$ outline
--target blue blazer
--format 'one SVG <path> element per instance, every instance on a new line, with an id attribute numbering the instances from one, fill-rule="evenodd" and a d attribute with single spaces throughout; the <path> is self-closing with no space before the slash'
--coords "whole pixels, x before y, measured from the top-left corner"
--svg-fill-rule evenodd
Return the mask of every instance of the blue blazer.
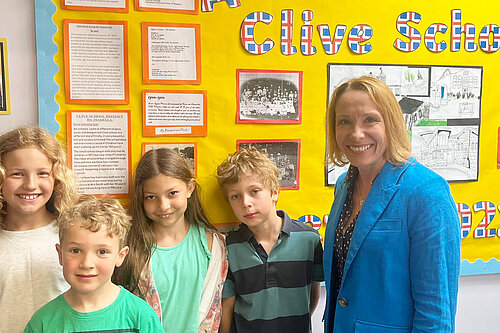
<path id="1" fill-rule="evenodd" d="M 326 229 L 324 251 L 324 268 L 327 296 L 325 315 L 325 333 L 333 319 L 329 312 L 335 305 L 334 332 L 385 332 L 389 333 L 410 332 L 454 332 L 460 260 L 460 224 L 457 210 L 448 185 L 442 177 L 410 158 L 404 165 L 397 167 L 387 162 L 375 180 L 356 222 L 345 264 L 342 283 L 337 300 L 332 298 L 332 260 L 336 227 L 345 201 L 349 184 L 344 182 L 346 173 L 337 180 L 334 200 Z"/>

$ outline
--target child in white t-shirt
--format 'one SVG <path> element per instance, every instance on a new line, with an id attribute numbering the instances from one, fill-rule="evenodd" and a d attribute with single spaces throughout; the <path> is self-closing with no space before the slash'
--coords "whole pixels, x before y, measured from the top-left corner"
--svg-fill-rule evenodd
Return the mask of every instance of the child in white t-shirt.
<path id="1" fill-rule="evenodd" d="M 21 127 L 0 136 L 0 263 L 0 311 L 1 315 L 0 332 L 21 332 L 31 316 L 37 309 L 69 287 L 63 277 L 61 268 L 58 263 L 55 247 L 58 230 L 54 220 L 61 212 L 70 207 L 75 198 L 75 184 L 72 171 L 68 168 L 66 156 L 59 143 L 44 130 L 38 127 Z"/>

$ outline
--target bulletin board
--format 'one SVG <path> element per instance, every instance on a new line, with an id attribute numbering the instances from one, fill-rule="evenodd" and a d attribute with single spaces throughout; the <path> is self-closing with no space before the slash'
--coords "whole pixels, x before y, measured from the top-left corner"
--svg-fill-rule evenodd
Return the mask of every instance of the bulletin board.
<path id="1" fill-rule="evenodd" d="M 365 0 L 353 2 L 281 0 L 231 0 L 167 1 L 129 0 L 97 1 L 35 0 L 38 74 L 39 123 L 65 144 L 72 143 L 69 125 L 90 138 L 94 136 L 85 127 L 97 129 L 113 128 L 115 136 L 124 148 L 116 148 L 115 157 L 121 164 L 112 171 L 103 172 L 103 177 L 116 174 L 122 180 L 129 179 L 146 146 L 177 145 L 189 155 L 202 189 L 202 199 L 211 220 L 221 229 L 232 228 L 237 222 L 215 179 L 216 166 L 242 143 L 257 142 L 271 147 L 291 143 L 293 147 L 276 152 L 275 160 L 287 184 L 280 193 L 278 208 L 286 210 L 291 217 L 311 224 L 323 234 L 333 198 L 333 188 L 327 185 L 325 166 L 325 116 L 329 95 L 331 64 L 397 66 L 432 68 L 481 68 L 480 110 L 477 114 L 475 175 L 449 183 L 461 217 L 462 229 L 461 274 L 500 273 L 500 218 L 494 219 L 500 208 L 500 124 L 498 78 L 500 74 L 500 23 L 494 14 L 500 10 L 500 4 L 464 1 L 440 2 L 427 0 L 412 4 L 391 0 L 381 3 Z M 455 99 L 474 98 L 456 87 L 457 82 L 451 76 L 444 91 Z M 126 204 L 127 188 L 115 192 Z M 178 118 L 175 110 L 180 107 L 190 116 Z M 85 36 L 95 35 L 94 41 L 83 40 Z M 75 116 L 84 113 L 88 123 Z M 76 126 L 68 121 L 69 114 L 73 116 Z M 125 126 L 126 130 L 117 131 L 118 126 Z M 91 45 L 91 57 L 86 53 Z"/>

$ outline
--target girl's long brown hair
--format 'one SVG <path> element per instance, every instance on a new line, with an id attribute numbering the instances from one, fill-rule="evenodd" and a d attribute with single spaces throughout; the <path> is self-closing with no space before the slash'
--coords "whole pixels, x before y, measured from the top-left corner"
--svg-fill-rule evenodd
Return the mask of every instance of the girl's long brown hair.
<path id="1" fill-rule="evenodd" d="M 144 196 L 143 189 L 146 181 L 159 175 L 163 175 L 178 179 L 182 181 L 187 185 L 194 180 L 191 170 L 184 158 L 177 152 L 171 149 L 162 148 L 148 151 L 141 159 L 136 167 L 134 184 L 132 195 L 130 201 L 130 211 L 132 218 L 132 225 L 128 234 L 126 243 L 130 249 L 129 253 L 121 267 L 115 269 L 113 281 L 118 284 L 133 292 L 137 289 L 141 273 L 151 258 L 152 250 L 156 243 L 155 237 L 152 226 L 152 222 L 147 216 L 144 210 Z M 191 224 L 199 225 L 205 228 L 216 229 L 209 221 L 202 206 L 199 194 L 199 186 L 195 181 L 195 188 L 187 202 L 187 208 L 184 214 L 186 220 Z"/>

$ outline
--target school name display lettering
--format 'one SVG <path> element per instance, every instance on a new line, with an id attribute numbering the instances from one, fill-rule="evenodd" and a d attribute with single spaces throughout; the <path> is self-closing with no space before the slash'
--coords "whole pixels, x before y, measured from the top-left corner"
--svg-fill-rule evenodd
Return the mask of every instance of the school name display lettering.
<path id="1" fill-rule="evenodd" d="M 397 50 L 408 53 L 417 50 L 423 42 L 428 51 L 439 53 L 448 48 L 448 43 L 444 40 L 439 41 L 440 37 L 444 39 L 449 33 L 449 49 L 452 53 L 462 50 L 462 35 L 464 51 L 474 52 L 480 49 L 487 53 L 497 52 L 500 48 L 500 27 L 495 24 L 486 24 L 481 29 L 476 37 L 476 25 L 469 23 L 462 24 L 462 13 L 460 9 L 453 9 L 451 13 L 451 22 L 449 26 L 443 23 L 432 23 L 425 29 L 425 33 L 421 34 L 422 29 L 408 25 L 418 25 L 422 18 L 421 14 L 411 11 L 402 12 L 396 19 L 396 30 L 406 39 L 396 38 L 392 44 Z M 316 27 L 319 34 L 323 51 L 328 55 L 333 55 L 339 53 L 343 41 L 347 40 L 348 47 L 353 53 L 361 55 L 366 54 L 373 50 L 373 45 L 368 41 L 374 36 L 374 29 L 368 24 L 357 24 L 349 29 L 346 25 L 338 24 L 332 30 L 329 24 L 318 24 Z M 272 24 L 273 16 L 269 13 L 260 11 L 248 14 L 241 23 L 240 34 L 241 42 L 245 50 L 252 54 L 259 55 L 265 54 L 273 49 L 275 45 L 275 41 L 268 37 L 261 43 L 255 42 L 255 32 L 257 23 Z M 293 24 L 294 15 L 292 9 L 282 9 L 281 14 L 281 28 L 280 50 L 283 55 L 293 55 L 297 53 L 297 47 L 293 45 Z M 313 44 L 313 27 L 312 22 L 314 15 L 312 10 L 303 10 L 301 17 L 303 22 L 300 35 L 300 50 L 303 55 L 313 55 L 317 53 L 317 49 Z M 202 12 L 212 12 L 214 3 L 227 2 L 230 8 L 237 8 L 242 4 L 237 0 L 202 0 Z"/>
<path id="2" fill-rule="evenodd" d="M 492 228 L 488 228 L 488 227 L 495 217 L 497 210 L 494 203 L 487 201 L 480 201 L 472 205 L 472 210 L 470 206 L 464 203 L 455 203 L 461 220 L 461 237 L 462 239 L 466 237 L 472 232 L 473 238 L 476 239 L 494 237 L 500 237 L 500 229 Z M 311 225 L 314 229 L 319 231 L 324 224 L 325 228 L 328 221 L 328 215 L 324 215 L 322 219 L 315 215 L 304 215 L 298 218 L 298 221 Z M 484 215 L 478 225 L 472 230 L 472 213 L 475 213 L 484 212 Z M 500 205 L 498 205 L 498 211 L 500 211 Z"/>

